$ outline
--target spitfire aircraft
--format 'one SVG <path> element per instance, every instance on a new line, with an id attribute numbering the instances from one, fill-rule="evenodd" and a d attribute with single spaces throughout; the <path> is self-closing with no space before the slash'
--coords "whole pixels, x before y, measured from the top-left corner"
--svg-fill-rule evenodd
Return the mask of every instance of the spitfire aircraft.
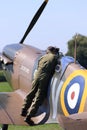
<path id="1" fill-rule="evenodd" d="M 35 116 L 36 117 L 32 117 L 32 119 L 36 125 L 48 123 L 58 123 L 62 126 L 64 130 L 86 130 L 87 128 L 87 70 L 78 63 L 74 58 L 69 56 L 64 56 L 61 52 L 60 55 L 60 65 L 58 64 L 55 69 L 55 72 L 50 82 L 48 93 L 48 97 L 45 100 L 42 106 L 39 107 L 38 111 Z M 20 115 L 21 109 L 23 103 L 27 93 L 31 90 L 31 85 L 35 70 L 36 70 L 39 58 L 46 53 L 45 52 L 45 51 L 39 49 L 32 46 L 23 44 L 24 41 L 26 37 L 31 30 L 41 14 L 47 4 L 48 0 L 45 0 L 42 4 L 37 12 L 33 18 L 28 28 L 23 37 L 19 43 L 15 44 L 6 45 L 0 55 L 0 59 L 3 69 L 3 71 L 8 82 L 13 89 L 13 91 L 11 92 L 0 92 L 0 124 L 4 124 L 2 130 L 7 130 L 9 124 L 18 125 L 27 125 L 28 127 L 28 124 L 24 122 L 24 118 Z"/>

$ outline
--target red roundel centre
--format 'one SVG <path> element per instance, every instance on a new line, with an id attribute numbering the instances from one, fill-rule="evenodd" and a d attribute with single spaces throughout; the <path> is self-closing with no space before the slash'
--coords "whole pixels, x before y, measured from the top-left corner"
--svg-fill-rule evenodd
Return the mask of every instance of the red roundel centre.
<path id="1" fill-rule="evenodd" d="M 71 99 L 73 100 L 75 96 L 75 92 L 73 91 L 71 94 Z"/>

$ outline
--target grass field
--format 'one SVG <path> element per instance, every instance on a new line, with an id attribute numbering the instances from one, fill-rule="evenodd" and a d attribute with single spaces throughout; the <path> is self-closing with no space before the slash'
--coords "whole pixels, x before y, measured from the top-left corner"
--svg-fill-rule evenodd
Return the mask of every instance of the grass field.
<path id="1" fill-rule="evenodd" d="M 57 124 L 48 124 L 46 125 L 45 123 L 45 125 L 31 126 L 27 127 L 29 126 L 17 126 L 9 125 L 9 126 L 8 130 L 64 130 L 62 129 L 61 129 L 59 125 Z"/>
<path id="2" fill-rule="evenodd" d="M 8 130 L 64 130 L 57 124 L 43 124 L 45 125 L 31 126 L 33 127 L 28 126 L 30 127 L 26 126 L 19 126 L 9 125 Z M 12 91 L 12 90 L 8 83 L 6 82 L 0 82 L 0 92 L 3 92 Z M 2 75 L 1 73 L 0 76 Z"/>

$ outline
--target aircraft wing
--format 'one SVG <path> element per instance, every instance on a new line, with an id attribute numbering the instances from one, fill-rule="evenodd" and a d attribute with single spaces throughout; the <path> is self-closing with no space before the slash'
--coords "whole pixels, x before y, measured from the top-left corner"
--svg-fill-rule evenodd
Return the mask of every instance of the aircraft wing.
<path id="1" fill-rule="evenodd" d="M 0 124 L 7 124 L 22 125 L 28 125 L 28 124 L 24 122 L 24 117 L 23 117 L 20 115 L 22 106 L 24 101 L 24 99 L 26 95 L 25 91 L 24 93 L 20 88 L 19 90 L 17 90 L 13 92 L 1 92 L 0 95 Z M 36 124 L 43 124 L 48 120 L 49 116 L 49 105 L 47 101 L 47 98 L 42 105 L 43 106 L 39 107 L 38 111 L 35 117 L 32 118 L 32 119 L 35 123 Z"/>
<path id="2" fill-rule="evenodd" d="M 24 98 L 23 100 L 23 94 L 21 97 L 20 90 L 19 91 L 11 92 L 1 92 L 0 95 L 0 124 L 11 124 L 22 125 L 20 124 L 24 125 L 28 125 L 24 122 L 24 119 L 21 115 L 20 117 L 21 107 L 23 103 Z"/>
<path id="3" fill-rule="evenodd" d="M 67 116 L 62 116 L 64 115 L 60 116 L 61 115 L 58 116 L 59 122 L 60 122 L 62 127 L 67 129 L 68 130 L 86 130 L 87 128 L 87 112 L 81 112 L 83 113 L 78 113 Z"/>

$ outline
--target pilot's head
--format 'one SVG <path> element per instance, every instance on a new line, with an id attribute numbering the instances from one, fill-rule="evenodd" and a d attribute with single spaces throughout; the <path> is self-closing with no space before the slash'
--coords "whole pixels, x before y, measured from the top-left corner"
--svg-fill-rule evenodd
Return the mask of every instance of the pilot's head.
<path id="1" fill-rule="evenodd" d="M 47 53 L 51 53 L 59 55 L 59 48 L 53 47 L 54 46 L 49 46 L 46 51 Z"/>

